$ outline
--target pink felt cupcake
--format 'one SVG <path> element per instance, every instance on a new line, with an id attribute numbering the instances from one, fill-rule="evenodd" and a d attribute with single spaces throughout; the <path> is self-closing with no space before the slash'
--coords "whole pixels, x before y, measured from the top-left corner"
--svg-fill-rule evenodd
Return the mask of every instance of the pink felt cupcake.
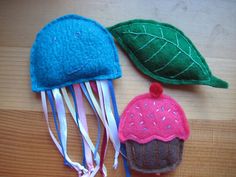
<path id="1" fill-rule="evenodd" d="M 183 110 L 177 102 L 169 96 L 162 94 L 162 86 L 158 83 L 153 83 L 150 87 L 150 92 L 136 97 L 131 101 L 125 109 L 121 117 L 119 129 L 119 137 L 121 141 L 126 144 L 128 162 L 131 169 L 145 173 L 165 173 L 174 170 L 179 163 L 181 162 L 183 149 L 183 142 L 189 138 L 189 126 Z"/>

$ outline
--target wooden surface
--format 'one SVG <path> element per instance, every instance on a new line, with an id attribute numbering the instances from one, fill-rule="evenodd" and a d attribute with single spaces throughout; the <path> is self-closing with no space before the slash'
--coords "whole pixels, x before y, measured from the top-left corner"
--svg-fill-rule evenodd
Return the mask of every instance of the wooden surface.
<path id="1" fill-rule="evenodd" d="M 175 98 L 183 107 L 190 122 L 191 130 L 191 137 L 185 144 L 183 162 L 175 172 L 165 175 L 167 177 L 236 177 L 236 68 L 236 1 L 231 0 L 225 1 L 209 0 L 187 1 L 127 0 L 96 0 L 90 1 L 68 0 L 64 1 L 60 0 L 30 0 L 1 0 L 0 5 L 0 177 L 41 177 L 76 176 L 75 172 L 63 165 L 63 161 L 51 140 L 48 133 L 41 109 L 41 103 L 39 95 L 31 92 L 29 78 L 29 51 L 37 31 L 51 20 L 59 16 L 70 13 L 76 13 L 94 19 L 107 26 L 130 19 L 137 18 L 153 19 L 174 25 L 184 31 L 193 41 L 205 57 L 214 74 L 230 83 L 229 89 L 218 89 L 205 86 L 165 86 L 165 92 Z M 143 77 L 133 66 L 124 54 L 119 50 L 120 61 L 122 66 L 123 77 L 115 81 L 116 94 L 120 113 L 131 99 L 136 95 L 147 91 L 151 81 Z M 68 114 L 69 126 L 69 151 L 73 159 L 81 159 L 80 138 L 70 116 Z M 125 177 L 121 158 L 118 170 L 112 170 L 113 149 L 110 144 L 106 162 L 109 177 Z M 91 137 L 96 138 L 96 122 L 90 109 L 88 116 Z M 144 176 L 132 171 L 134 177 Z"/>

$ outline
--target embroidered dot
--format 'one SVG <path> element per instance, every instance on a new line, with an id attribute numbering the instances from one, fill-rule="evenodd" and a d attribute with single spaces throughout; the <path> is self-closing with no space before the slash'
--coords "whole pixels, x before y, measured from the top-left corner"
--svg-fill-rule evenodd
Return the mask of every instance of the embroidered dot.
<path id="1" fill-rule="evenodd" d="M 142 121 L 138 124 L 143 125 L 145 123 Z"/>
<path id="2" fill-rule="evenodd" d="M 163 122 L 166 118 L 165 115 L 164 117 L 162 117 Z"/>
<path id="3" fill-rule="evenodd" d="M 134 124 L 133 122 L 128 125 L 132 126 L 134 125 Z"/>

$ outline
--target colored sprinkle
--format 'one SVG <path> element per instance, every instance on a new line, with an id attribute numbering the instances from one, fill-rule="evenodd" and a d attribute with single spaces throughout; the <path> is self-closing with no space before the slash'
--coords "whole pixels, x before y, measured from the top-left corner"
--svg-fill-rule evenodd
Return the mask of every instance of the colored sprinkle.
<path id="1" fill-rule="evenodd" d="M 139 114 L 142 118 L 142 113 L 140 113 Z"/>
<path id="2" fill-rule="evenodd" d="M 163 107 L 162 105 L 161 110 L 164 111 L 164 106 Z"/>
<path id="3" fill-rule="evenodd" d="M 156 122 L 152 122 L 154 123 L 152 124 L 156 126 Z"/>
<path id="4" fill-rule="evenodd" d="M 143 122 L 142 120 L 140 123 L 141 125 L 145 123 Z"/>
<path id="5" fill-rule="evenodd" d="M 165 115 L 162 119 L 164 121 L 166 119 Z"/>
<path id="6" fill-rule="evenodd" d="M 153 118 L 154 116 L 154 114 L 152 113 L 148 115 L 150 116 L 148 117 Z"/>
<path id="7" fill-rule="evenodd" d="M 167 128 L 170 129 L 171 127 L 171 125 L 168 125 Z"/>
<path id="8" fill-rule="evenodd" d="M 170 110 L 172 109 L 168 109 L 168 112 L 172 111 Z"/>
<path id="9" fill-rule="evenodd" d="M 133 121 L 131 124 L 130 122 L 130 126 L 133 126 L 134 125 Z"/>

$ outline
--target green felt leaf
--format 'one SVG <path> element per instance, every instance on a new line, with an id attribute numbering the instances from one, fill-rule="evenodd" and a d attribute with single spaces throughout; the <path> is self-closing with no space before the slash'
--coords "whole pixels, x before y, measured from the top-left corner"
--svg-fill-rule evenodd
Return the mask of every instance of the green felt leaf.
<path id="1" fill-rule="evenodd" d="M 212 74 L 204 58 L 190 40 L 178 29 L 171 25 L 149 20 L 132 20 L 118 24 L 109 28 L 108 29 L 121 47 L 128 55 L 132 61 L 141 72 L 161 82 L 171 84 L 199 84 L 222 88 L 227 88 L 228 84 L 224 81 L 212 75 Z"/>

